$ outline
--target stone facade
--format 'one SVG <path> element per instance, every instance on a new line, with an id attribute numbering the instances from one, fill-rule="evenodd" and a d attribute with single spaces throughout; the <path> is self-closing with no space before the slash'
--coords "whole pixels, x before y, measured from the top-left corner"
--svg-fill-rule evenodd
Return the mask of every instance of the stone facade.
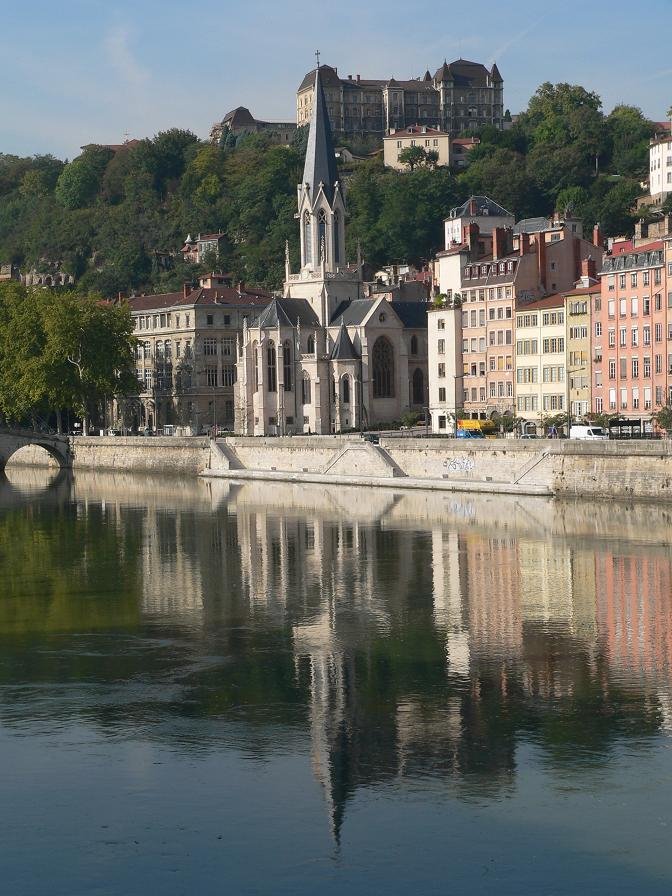
<path id="1" fill-rule="evenodd" d="M 424 303 L 388 301 L 384 296 L 364 296 L 360 259 L 351 267 L 345 259 L 345 199 L 338 177 L 320 68 L 315 77 L 316 100 L 311 119 L 303 178 L 297 193 L 301 252 L 300 271 L 292 273 L 287 252 L 283 296 L 274 300 L 257 319 L 245 325 L 238 355 L 236 397 L 236 431 L 246 435 L 281 435 L 293 433 L 330 434 L 360 428 L 379 422 L 397 421 L 411 406 L 420 409 L 426 405 L 427 383 L 426 307 Z"/>
<path id="2" fill-rule="evenodd" d="M 113 425 L 121 430 L 193 434 L 209 431 L 214 427 L 234 429 L 234 385 L 236 374 L 236 345 L 245 323 L 254 319 L 270 301 L 270 294 L 260 291 L 217 284 L 217 277 L 202 278 L 199 288 L 184 287 L 181 293 L 133 297 L 128 300 L 135 325 L 136 347 L 136 374 L 139 385 L 138 394 L 115 402 L 112 415 Z"/>
<path id="3" fill-rule="evenodd" d="M 325 65 L 320 69 L 331 127 L 335 134 L 381 138 L 393 128 L 403 128 L 417 124 L 440 129 L 454 136 L 489 124 L 502 129 L 504 120 L 503 97 L 503 81 L 496 65 L 489 69 L 481 64 L 459 59 L 449 64 L 445 62 L 432 76 L 428 70 L 422 78 L 400 81 L 394 78 L 373 80 L 357 77 L 340 78 L 336 69 Z M 314 95 L 315 70 L 305 76 L 297 92 L 297 126 L 307 125 L 311 120 Z"/>

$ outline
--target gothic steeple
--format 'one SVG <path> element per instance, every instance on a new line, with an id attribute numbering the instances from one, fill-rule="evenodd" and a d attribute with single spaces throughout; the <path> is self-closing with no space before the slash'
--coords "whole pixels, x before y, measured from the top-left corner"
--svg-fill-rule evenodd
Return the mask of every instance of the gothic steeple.
<path id="1" fill-rule="evenodd" d="M 303 177 L 303 183 L 309 186 L 313 202 L 321 182 L 329 203 L 333 201 L 334 189 L 338 179 L 331 128 L 326 101 L 320 75 L 320 68 L 316 68 L 312 115 L 309 130 Z"/>
<path id="2" fill-rule="evenodd" d="M 339 182 L 328 110 L 322 82 L 321 70 L 318 64 L 315 74 L 312 114 L 309 130 L 302 183 L 298 187 L 298 215 L 301 233 L 301 272 L 323 278 L 345 269 L 345 232 L 344 228 L 345 210 L 344 197 Z"/>

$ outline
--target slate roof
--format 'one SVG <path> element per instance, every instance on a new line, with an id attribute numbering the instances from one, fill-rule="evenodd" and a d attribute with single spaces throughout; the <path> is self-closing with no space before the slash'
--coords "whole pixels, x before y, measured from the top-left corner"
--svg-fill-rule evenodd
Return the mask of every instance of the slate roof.
<path id="1" fill-rule="evenodd" d="M 390 305 L 403 323 L 404 327 L 411 329 L 427 329 L 427 305 L 423 302 L 414 302 L 392 301 Z"/>
<path id="2" fill-rule="evenodd" d="M 331 360 L 354 360 L 360 358 L 353 345 L 347 330 L 342 321 L 333 347 L 330 354 Z"/>
<path id="3" fill-rule="evenodd" d="M 321 69 L 317 69 L 315 77 L 315 87 L 311 119 L 308 138 L 302 183 L 310 185 L 311 195 L 314 199 L 319 184 L 323 182 L 325 194 L 330 202 L 333 198 L 334 186 L 338 179 L 331 129 L 322 83 Z"/>
<path id="4" fill-rule="evenodd" d="M 369 299 L 359 299 L 351 301 L 347 300 L 340 304 L 333 315 L 330 323 L 334 325 L 342 321 L 346 326 L 355 325 L 361 325 L 367 316 L 371 312 L 374 303 Z"/>
<path id="5" fill-rule="evenodd" d="M 539 233 L 553 229 L 553 220 L 544 216 L 524 219 L 515 224 L 513 231 L 514 234 L 527 233 Z M 556 227 L 555 229 L 560 229 Z"/>
<path id="6" fill-rule="evenodd" d="M 199 287 L 194 289 L 185 297 L 183 292 L 179 292 L 131 297 L 127 300 L 132 312 L 150 311 L 182 306 L 190 307 L 194 305 L 243 306 L 265 307 L 272 298 L 270 293 L 264 291 L 247 288 L 242 292 L 233 287 L 220 286 L 215 288 L 209 288 Z"/>
<path id="7" fill-rule="evenodd" d="M 456 207 L 450 210 L 449 218 L 460 218 L 466 216 L 473 216 L 482 215 L 485 208 L 488 216 L 507 217 L 515 218 L 512 213 L 485 195 L 471 195 L 462 206 Z"/>
<path id="8" fill-rule="evenodd" d="M 262 313 L 259 319 L 258 326 L 263 329 L 270 329 L 276 327 L 295 327 L 298 319 L 299 325 L 314 328 L 319 326 L 319 320 L 307 300 L 299 299 L 284 298 L 273 300 Z"/>
<path id="9" fill-rule="evenodd" d="M 495 80 L 495 75 L 501 83 L 501 75 L 495 65 L 491 73 L 483 64 L 466 60 L 460 59 L 449 64 L 445 63 L 436 71 L 435 80 L 440 81 L 452 81 L 456 87 L 487 87 L 490 79 Z"/>

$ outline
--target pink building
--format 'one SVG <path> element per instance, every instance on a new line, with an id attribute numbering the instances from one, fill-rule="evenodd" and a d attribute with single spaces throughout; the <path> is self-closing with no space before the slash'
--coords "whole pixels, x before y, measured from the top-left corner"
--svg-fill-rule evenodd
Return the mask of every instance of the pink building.
<path id="1" fill-rule="evenodd" d="M 663 241 L 658 241 L 605 259 L 600 274 L 601 285 L 600 296 L 593 297 L 592 321 L 593 409 L 594 413 L 617 414 L 623 418 L 640 422 L 642 429 L 652 431 L 652 414 L 668 400 L 672 354 L 668 354 L 668 316 Z"/>

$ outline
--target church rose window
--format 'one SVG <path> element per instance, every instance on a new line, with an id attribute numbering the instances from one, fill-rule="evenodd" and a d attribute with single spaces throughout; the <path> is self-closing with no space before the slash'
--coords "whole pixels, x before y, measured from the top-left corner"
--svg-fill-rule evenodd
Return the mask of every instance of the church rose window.
<path id="1" fill-rule="evenodd" d="M 268 343 L 267 350 L 267 392 L 277 392 L 276 351 L 274 343 L 272 341 Z"/>
<path id="2" fill-rule="evenodd" d="M 388 339 L 384 337 L 379 337 L 374 344 L 372 356 L 373 368 L 373 398 L 394 397 L 394 355 L 392 347 Z"/>

